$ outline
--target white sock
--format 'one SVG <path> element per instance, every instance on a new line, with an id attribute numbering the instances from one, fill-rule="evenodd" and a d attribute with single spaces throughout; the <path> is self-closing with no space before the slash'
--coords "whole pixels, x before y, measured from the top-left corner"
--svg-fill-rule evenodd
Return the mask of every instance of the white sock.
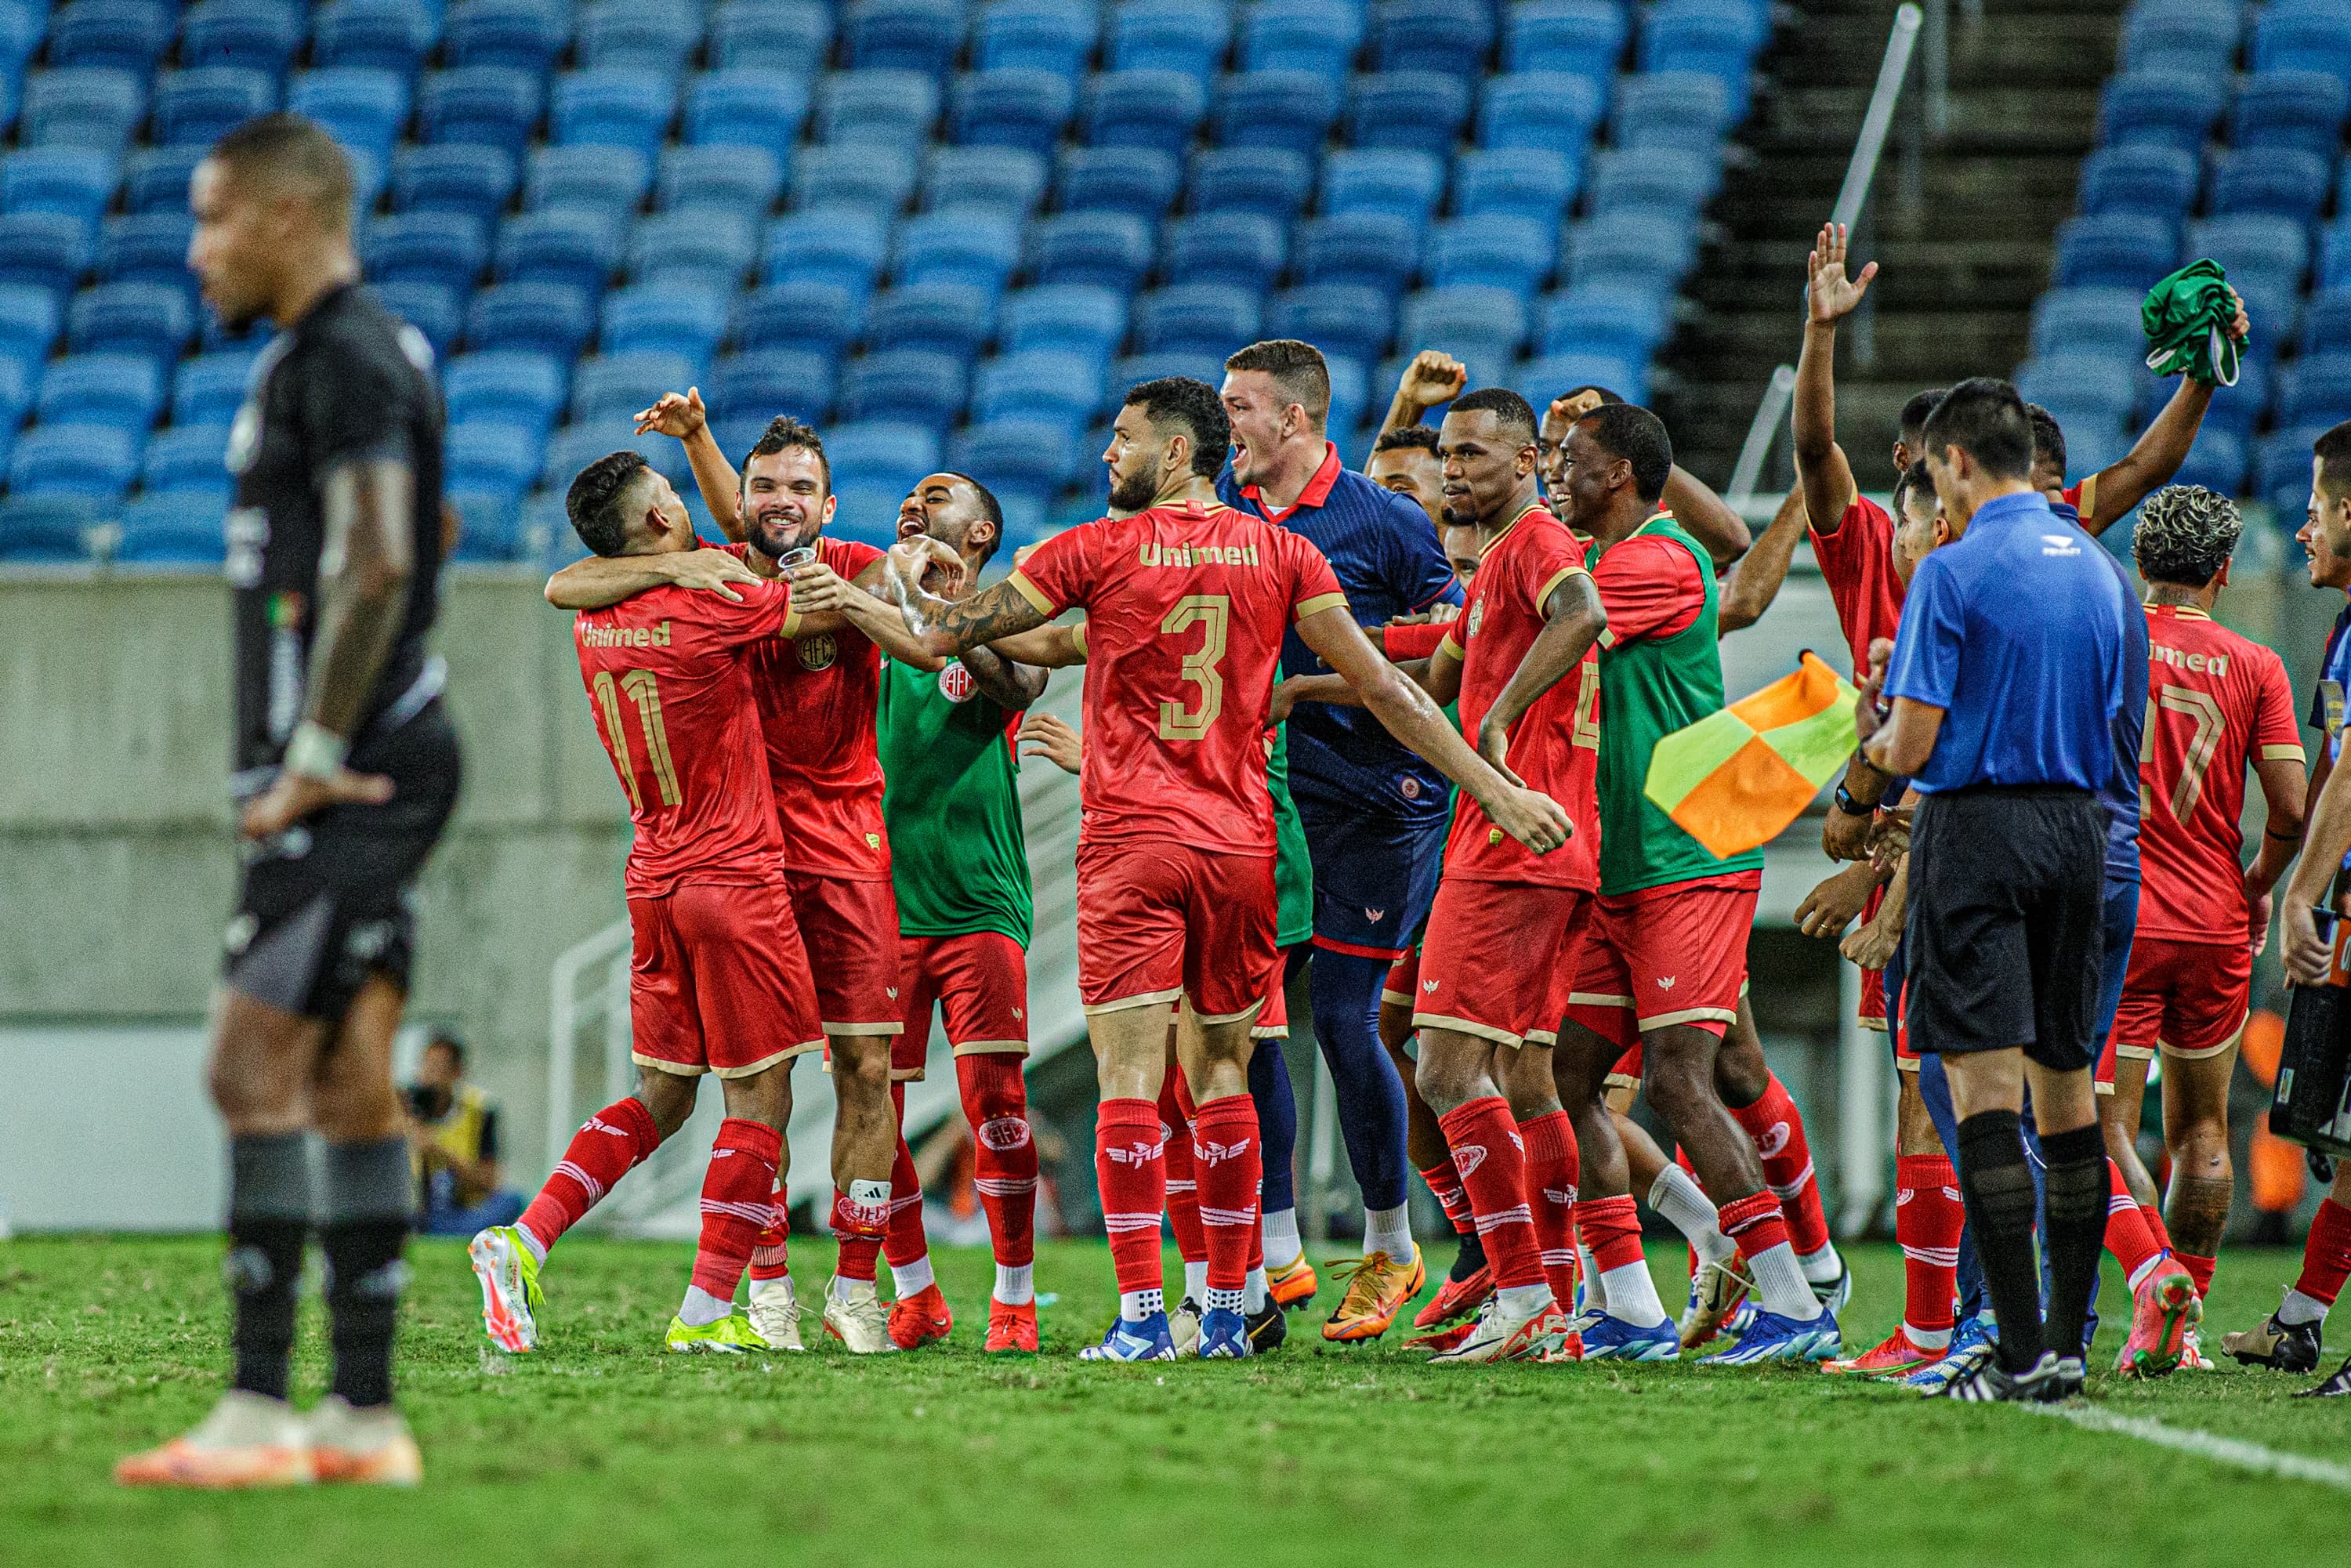
<path id="1" fill-rule="evenodd" d="M 1165 1312 L 1164 1291 L 1160 1289 L 1153 1288 L 1141 1291 L 1122 1292 L 1120 1298 L 1120 1312 L 1122 1319 L 1129 1322 L 1138 1322 L 1153 1314 Z"/>
<path id="2" fill-rule="evenodd" d="M 1034 1300 L 1033 1279 L 1033 1264 L 1014 1266 L 998 1263 L 996 1267 L 996 1281 L 993 1292 L 994 1299 L 1007 1305 L 1016 1306 L 1029 1303 Z"/>
<path id="3" fill-rule="evenodd" d="M 836 1274 L 830 1282 L 829 1294 L 832 1300 L 845 1301 L 874 1299 L 878 1293 L 874 1281 L 853 1281 Z"/>
<path id="4" fill-rule="evenodd" d="M 517 1223 L 514 1228 L 518 1239 L 525 1249 L 533 1258 L 535 1262 L 543 1266 L 548 1254 L 547 1245 L 539 1240 L 527 1227 Z"/>
<path id="5" fill-rule="evenodd" d="M 1302 1244 L 1300 1236 L 1295 1207 L 1264 1211 L 1262 1218 L 1266 1266 L 1273 1270 L 1287 1270 L 1302 1255 Z"/>
<path id="6" fill-rule="evenodd" d="M 1270 1287 L 1266 1269 L 1260 1266 L 1249 1270 L 1245 1280 L 1243 1311 L 1252 1315 L 1263 1311 L 1267 1303 Z"/>
<path id="7" fill-rule="evenodd" d="M 895 1296 L 902 1301 L 932 1286 L 935 1281 L 929 1257 L 925 1254 L 906 1266 L 891 1265 Z"/>
<path id="8" fill-rule="evenodd" d="M 1922 1350 L 1940 1352 L 1948 1348 L 1953 1332 L 1949 1328 L 1931 1330 L 1922 1330 L 1909 1323 L 1906 1318 L 1901 1330 L 1913 1344 Z"/>
<path id="9" fill-rule="evenodd" d="M 1412 1259 L 1414 1247 L 1409 1222 L 1408 1205 L 1399 1205 L 1392 1208 L 1382 1210 L 1364 1208 L 1364 1251 L 1367 1256 L 1374 1251 L 1385 1251 L 1393 1260 L 1407 1262 Z"/>
<path id="10" fill-rule="evenodd" d="M 1782 1242 L 1749 1258 L 1750 1267 L 1761 1309 L 1798 1322 L 1807 1322 L 1818 1316 L 1823 1310 L 1794 1255 L 1792 1244 Z"/>
<path id="11" fill-rule="evenodd" d="M 1674 1164 L 1665 1167 L 1651 1187 L 1648 1197 L 1649 1207 L 1682 1232 L 1703 1260 L 1720 1263 L 1735 1253 L 1737 1248 L 1719 1229 L 1718 1210 L 1688 1174 Z"/>
<path id="12" fill-rule="evenodd" d="M 679 1318 L 689 1326 L 696 1327 L 707 1325 L 731 1314 L 733 1308 L 731 1301 L 724 1301 L 697 1286 L 689 1285 L 678 1312 Z"/>
<path id="13" fill-rule="evenodd" d="M 773 1279 L 764 1281 L 755 1280 L 748 1281 L 748 1295 L 755 1301 L 772 1295 L 779 1294 L 790 1300 L 795 1294 L 791 1276 L 787 1273 Z"/>
<path id="14" fill-rule="evenodd" d="M 1185 1281 L 1184 1295 L 1196 1305 L 1204 1304 L 1207 1286 L 1208 1266 L 1204 1259 L 1198 1261 L 1186 1260 L 1183 1265 Z"/>
<path id="15" fill-rule="evenodd" d="M 1577 1249 L 1581 1278 L 1583 1282 L 1583 1304 L 1586 1311 L 1606 1311 L 1608 1301 L 1605 1282 L 1590 1250 L 1579 1243 Z"/>
<path id="16" fill-rule="evenodd" d="M 1499 1289 L 1496 1293 L 1499 1309 L 1516 1315 L 1525 1315 L 1540 1309 L 1542 1303 L 1551 1299 L 1552 1293 L 1547 1283 L 1539 1282 L 1533 1285 Z"/>
<path id="17" fill-rule="evenodd" d="M 1238 1313 L 1242 1311 L 1247 1287 L 1226 1290 L 1204 1285 L 1206 1299 L 1206 1310 L 1210 1312 L 1222 1311 Z"/>
<path id="18" fill-rule="evenodd" d="M 1814 1252 L 1799 1256 L 1799 1267 L 1809 1283 L 1826 1284 L 1835 1281 L 1844 1268 L 1843 1261 L 1832 1241 Z"/>
<path id="19" fill-rule="evenodd" d="M 1657 1295 L 1654 1281 L 1644 1260 L 1629 1263 L 1598 1275 L 1605 1311 L 1612 1316 L 1636 1326 L 1648 1327 L 1667 1321 L 1667 1316 Z"/>
<path id="20" fill-rule="evenodd" d="M 2314 1322 L 2323 1322 L 2328 1314 L 2330 1305 L 2291 1287 L 2285 1293 L 2276 1315 L 2281 1322 L 2288 1326 Z"/>

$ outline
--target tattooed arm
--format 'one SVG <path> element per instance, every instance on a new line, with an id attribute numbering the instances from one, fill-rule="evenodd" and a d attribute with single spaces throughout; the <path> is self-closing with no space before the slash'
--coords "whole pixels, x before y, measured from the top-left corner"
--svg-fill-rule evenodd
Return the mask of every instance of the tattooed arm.
<path id="1" fill-rule="evenodd" d="M 1014 661 L 998 653 L 995 649 L 985 645 L 972 647 L 960 655 L 961 662 L 973 677 L 978 690 L 1009 712 L 1022 712 L 1044 695 L 1049 678 L 1047 670 Z"/>

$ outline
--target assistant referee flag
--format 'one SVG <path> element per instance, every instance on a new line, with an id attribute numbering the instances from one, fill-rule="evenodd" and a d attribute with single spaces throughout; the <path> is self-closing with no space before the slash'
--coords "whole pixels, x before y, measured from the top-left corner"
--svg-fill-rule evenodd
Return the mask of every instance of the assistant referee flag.
<path id="1" fill-rule="evenodd" d="M 1656 742 L 1645 784 L 1646 796 L 1719 859 L 1763 845 L 1787 828 L 1847 762 L 1857 742 L 1853 711 L 1857 691 L 1818 656 L 1806 650 L 1797 671 Z"/>

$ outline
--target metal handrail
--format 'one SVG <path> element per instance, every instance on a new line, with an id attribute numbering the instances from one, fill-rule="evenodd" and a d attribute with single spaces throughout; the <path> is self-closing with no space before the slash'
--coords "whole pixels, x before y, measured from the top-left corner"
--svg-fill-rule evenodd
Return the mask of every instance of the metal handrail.
<path id="1" fill-rule="evenodd" d="M 1743 509 L 1752 499 L 1780 423 L 1791 404 L 1796 371 L 1793 366 L 1783 363 L 1775 368 L 1761 398 L 1743 444 L 1724 500 L 1735 509 Z"/>
<path id="2" fill-rule="evenodd" d="M 1896 13 L 1888 43 L 1851 161 L 1832 214 L 1832 221 L 1849 226 L 1857 221 L 1869 192 L 1924 20 L 1919 5 L 1906 0 Z"/>

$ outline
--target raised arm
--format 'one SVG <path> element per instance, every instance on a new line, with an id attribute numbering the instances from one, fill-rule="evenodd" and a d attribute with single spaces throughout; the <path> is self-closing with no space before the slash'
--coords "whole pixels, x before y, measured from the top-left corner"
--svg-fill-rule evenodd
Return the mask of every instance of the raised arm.
<path id="1" fill-rule="evenodd" d="M 654 555 L 611 558 L 590 556 L 559 570 L 549 579 L 542 592 L 549 602 L 559 608 L 576 611 L 605 608 L 655 587 L 675 585 L 714 591 L 739 602 L 743 596 L 729 584 L 756 583 L 763 580 L 735 556 L 722 549 L 705 549 Z"/>
<path id="2" fill-rule="evenodd" d="M 635 434 L 662 434 L 679 439 L 684 445 L 698 489 L 716 523 L 730 541 L 740 542 L 748 536 L 739 510 L 740 477 L 717 444 L 708 426 L 706 412 L 697 388 L 690 387 L 684 394 L 671 392 L 636 416 Z"/>
<path id="3" fill-rule="evenodd" d="M 1843 225 L 1824 225 L 1808 260 L 1807 319 L 1793 395 L 1793 444 L 1795 463 L 1810 527 L 1820 534 L 1834 533 L 1857 491 L 1846 456 L 1836 442 L 1834 362 L 1837 323 L 1860 303 L 1877 270 L 1875 261 L 1865 267 L 1857 278 L 1846 278 L 1847 234 Z"/>
<path id="4" fill-rule="evenodd" d="M 1751 549 L 1722 580 L 1718 616 L 1719 636 L 1754 624 L 1771 606 L 1783 585 L 1796 543 L 1804 533 L 1808 515 L 1802 488 L 1791 489 L 1761 536 L 1756 538 Z"/>
<path id="5" fill-rule="evenodd" d="M 1482 719 L 1478 738 L 1479 753 L 1498 768 L 1508 768 L 1509 730 L 1541 696 L 1574 669 L 1607 626 L 1607 618 L 1590 572 L 1578 569 L 1554 586 L 1542 605 L 1546 622 Z"/>
<path id="6" fill-rule="evenodd" d="M 1451 401 L 1467 387 L 1467 368 L 1448 354 L 1434 350 L 1419 350 L 1405 369 L 1377 435 L 1419 423 L 1429 409 Z"/>

